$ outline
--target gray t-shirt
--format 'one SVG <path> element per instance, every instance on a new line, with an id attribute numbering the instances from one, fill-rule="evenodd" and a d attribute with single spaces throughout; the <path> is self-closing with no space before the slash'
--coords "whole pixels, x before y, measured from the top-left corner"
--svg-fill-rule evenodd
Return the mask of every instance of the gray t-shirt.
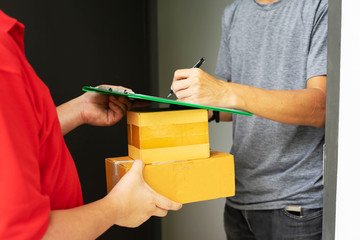
<path id="1" fill-rule="evenodd" d="M 264 89 L 285 90 L 305 89 L 308 78 L 327 74 L 327 0 L 282 0 L 269 4 L 260 4 L 255 0 L 237 0 L 226 8 L 223 15 L 222 29 L 223 33 L 219 53 L 216 74 L 235 83 L 244 84 Z M 322 189 L 324 128 L 283 124 L 256 116 L 249 117 L 233 114 L 233 144 L 231 152 L 235 157 L 236 185 L 236 196 L 227 199 L 227 203 L 234 208 L 243 209 L 279 209 L 289 205 L 299 205 L 305 208 L 317 208 L 322 207 Z"/>

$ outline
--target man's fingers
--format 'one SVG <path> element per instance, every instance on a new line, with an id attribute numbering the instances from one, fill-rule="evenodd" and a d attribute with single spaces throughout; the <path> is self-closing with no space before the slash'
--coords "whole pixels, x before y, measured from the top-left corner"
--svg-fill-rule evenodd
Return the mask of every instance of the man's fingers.
<path id="1" fill-rule="evenodd" d="M 180 70 L 176 70 L 174 74 L 174 82 L 178 80 L 184 79 L 188 78 L 191 74 L 191 69 L 178 69 Z"/>
<path id="2" fill-rule="evenodd" d="M 127 108 L 127 110 L 131 108 L 132 107 L 132 103 L 127 97 L 121 96 L 119 96 L 116 98 L 115 99 L 121 106 L 121 104 L 125 104 Z"/>
<path id="3" fill-rule="evenodd" d="M 164 217 L 167 215 L 168 211 L 160 208 L 155 207 L 157 208 L 154 210 L 153 216 Z"/>
<path id="4" fill-rule="evenodd" d="M 187 89 L 189 88 L 191 84 L 189 80 L 190 79 L 184 79 L 184 80 L 173 82 L 173 85 L 172 83 L 171 89 L 175 92 L 176 92 Z"/>
<path id="5" fill-rule="evenodd" d="M 110 95 L 109 100 L 123 109 L 127 110 L 131 108 L 132 103 L 128 100 L 128 98 L 122 96 L 114 97 L 116 96 L 111 96 Z"/>
<path id="6" fill-rule="evenodd" d="M 109 105 L 110 110 L 112 111 L 110 116 L 108 114 L 109 124 L 113 124 L 115 122 L 113 121 L 118 121 L 122 116 L 126 114 L 126 112 L 125 107 L 120 107 L 112 102 L 110 102 Z"/>
<path id="7" fill-rule="evenodd" d="M 132 91 L 132 89 L 128 88 L 118 85 L 117 86 L 115 85 L 102 84 L 98 86 L 108 87 L 112 87 L 125 89 L 129 91 Z"/>
<path id="8" fill-rule="evenodd" d="M 109 103 L 112 103 L 119 107 L 123 109 L 126 109 L 127 107 L 128 106 L 124 103 L 123 103 L 116 98 L 116 97 L 112 95 L 110 96 L 109 97 Z"/>
<path id="9" fill-rule="evenodd" d="M 114 114 L 113 115 L 116 122 L 116 119 L 119 120 L 116 118 L 120 117 L 120 118 L 126 114 L 127 110 L 127 106 L 123 104 L 120 104 L 120 105 L 113 103 L 115 102 L 110 101 L 109 103 L 109 107 L 111 111 L 112 110 Z"/>
<path id="10" fill-rule="evenodd" d="M 182 204 L 178 203 L 175 202 L 170 200 L 159 194 L 154 191 L 155 199 L 155 203 L 157 207 L 166 210 L 179 210 L 182 206 Z"/>
<path id="11" fill-rule="evenodd" d="M 188 98 L 192 97 L 192 93 L 188 90 L 187 91 L 185 90 L 181 90 L 176 92 L 175 91 L 176 96 L 178 99 L 178 100 L 183 102 L 183 100 Z"/>
<path id="12" fill-rule="evenodd" d="M 199 68 L 191 68 L 187 69 L 180 69 L 175 71 L 174 76 L 174 81 L 175 81 L 188 78 L 191 76 L 198 76 L 202 74 L 204 72 Z"/>

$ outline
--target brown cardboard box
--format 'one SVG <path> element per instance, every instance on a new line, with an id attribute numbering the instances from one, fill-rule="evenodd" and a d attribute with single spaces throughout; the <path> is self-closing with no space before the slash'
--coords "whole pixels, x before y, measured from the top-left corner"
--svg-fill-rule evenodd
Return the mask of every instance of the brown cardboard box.
<path id="1" fill-rule="evenodd" d="M 181 203 L 187 203 L 206 200 L 232 196 L 235 194 L 234 158 L 231 154 L 216 152 L 211 152 L 210 158 L 205 158 L 182 161 L 178 161 L 150 164 L 146 164 L 143 171 L 144 179 L 150 187 L 160 194 L 174 201 Z M 119 180 L 132 166 L 132 158 L 128 157 L 120 157 L 118 158 L 107 158 L 106 162 L 107 187 L 108 193 Z"/>
<path id="2" fill-rule="evenodd" d="M 151 110 L 143 111 L 128 111 L 127 115 L 128 135 L 128 148 L 129 156 L 133 159 L 141 159 L 146 163 L 155 163 L 167 161 L 171 161 L 196 159 L 209 157 L 209 151 L 208 119 L 207 110 L 203 109 L 189 109 L 185 110 L 176 110 L 158 111 Z"/>

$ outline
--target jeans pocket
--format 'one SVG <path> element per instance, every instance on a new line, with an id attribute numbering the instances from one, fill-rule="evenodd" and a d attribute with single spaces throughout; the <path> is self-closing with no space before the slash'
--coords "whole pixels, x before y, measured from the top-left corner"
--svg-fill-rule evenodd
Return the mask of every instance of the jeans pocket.
<path id="1" fill-rule="evenodd" d="M 314 219 L 320 217 L 322 217 L 323 210 L 322 208 L 310 209 L 302 209 L 302 214 L 300 215 L 287 211 L 285 208 L 280 211 L 284 214 L 284 215 L 290 218 L 301 221 L 306 221 Z"/>

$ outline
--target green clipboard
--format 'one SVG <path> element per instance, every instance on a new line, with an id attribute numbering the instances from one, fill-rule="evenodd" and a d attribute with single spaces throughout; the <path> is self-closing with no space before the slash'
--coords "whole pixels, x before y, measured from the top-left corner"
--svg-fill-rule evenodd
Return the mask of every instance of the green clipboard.
<path id="1" fill-rule="evenodd" d="M 98 87 L 85 86 L 81 89 L 84 91 L 94 92 L 99 93 L 111 95 L 118 95 L 125 96 L 132 99 L 138 99 L 145 100 L 162 103 L 177 105 L 196 108 L 206 109 L 237 114 L 248 116 L 252 116 L 254 114 L 244 111 L 231 109 L 215 107 L 203 105 L 187 103 L 174 100 L 170 99 L 135 93 L 121 88 L 100 86 Z"/>

